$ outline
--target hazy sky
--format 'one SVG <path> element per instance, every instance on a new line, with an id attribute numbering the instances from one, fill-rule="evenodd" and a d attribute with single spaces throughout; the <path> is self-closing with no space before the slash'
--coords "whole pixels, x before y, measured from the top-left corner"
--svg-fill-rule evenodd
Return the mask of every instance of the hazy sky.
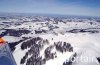
<path id="1" fill-rule="evenodd" d="M 8 12 L 23 13 L 37 13 L 52 14 L 57 14 L 72 15 L 78 15 L 93 16 L 100 16 L 100 0 L 0 0 L 0 12 Z"/>

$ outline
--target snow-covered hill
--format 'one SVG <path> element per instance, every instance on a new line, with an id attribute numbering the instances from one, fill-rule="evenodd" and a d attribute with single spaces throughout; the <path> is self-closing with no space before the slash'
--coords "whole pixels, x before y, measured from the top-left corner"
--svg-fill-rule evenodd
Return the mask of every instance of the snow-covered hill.
<path id="1" fill-rule="evenodd" d="M 99 65 L 100 59 L 100 37 L 100 22 L 97 21 L 100 20 L 100 19 L 92 18 L 91 19 L 85 18 L 60 18 L 41 16 L 33 16 L 27 17 L 29 16 L 25 16 L 19 17 L 17 16 L 12 18 L 8 17 L 4 21 L 1 17 L 0 20 L 0 36 L 2 36 L 5 41 L 8 42 L 9 46 L 10 46 L 13 53 L 13 55 L 17 64 L 18 65 Z"/>

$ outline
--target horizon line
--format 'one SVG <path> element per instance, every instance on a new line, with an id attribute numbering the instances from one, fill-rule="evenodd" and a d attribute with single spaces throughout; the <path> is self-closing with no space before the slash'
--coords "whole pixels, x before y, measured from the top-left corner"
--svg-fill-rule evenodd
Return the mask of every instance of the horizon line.
<path id="1" fill-rule="evenodd" d="M 44 16 L 42 15 L 46 16 L 49 15 L 54 16 L 52 15 L 57 16 L 74 16 L 87 17 L 100 17 L 100 16 L 96 16 L 84 15 L 80 15 L 68 14 L 62 14 L 50 13 L 40 13 L 28 12 L 22 12 L 24 13 L 20 12 L 0 12 L 0 16 L 2 13 L 2 15 L 6 14 L 7 16 L 7 14 L 16 15 L 24 15 L 22 14 L 26 15 L 30 15 L 33 16 L 31 15 L 35 16 L 33 15 L 39 16 L 37 15 Z"/>

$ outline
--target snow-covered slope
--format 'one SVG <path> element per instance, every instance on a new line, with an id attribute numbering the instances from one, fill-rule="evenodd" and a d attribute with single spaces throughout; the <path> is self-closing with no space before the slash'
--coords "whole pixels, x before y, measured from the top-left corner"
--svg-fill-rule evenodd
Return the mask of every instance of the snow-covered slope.
<path id="1" fill-rule="evenodd" d="M 40 16 L 28 17 L 24 17 L 23 15 L 23 17 L 12 19 L 9 18 L 6 20 L 14 22 L 13 23 L 13 24 L 10 22 L 2 23 L 1 21 L 0 24 L 4 26 L 3 28 L 0 28 L 0 36 L 2 36 L 9 44 L 12 50 L 15 60 L 17 64 L 18 65 L 99 65 L 100 60 L 96 59 L 100 57 L 100 36 L 100 22 L 97 22 L 96 19 L 91 19 L 85 18 L 87 19 L 73 18 L 65 18 L 65 19 L 49 17 Z M 3 21 L 1 18 L 0 20 Z"/>

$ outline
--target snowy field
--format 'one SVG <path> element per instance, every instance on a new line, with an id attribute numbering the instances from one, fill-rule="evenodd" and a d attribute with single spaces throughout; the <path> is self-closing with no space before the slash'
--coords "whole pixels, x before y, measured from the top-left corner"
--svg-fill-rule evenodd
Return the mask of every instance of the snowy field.
<path id="1" fill-rule="evenodd" d="M 2 18 L 0 18 L 0 35 L 9 45 L 13 53 L 13 55 L 17 64 L 18 65 L 99 65 L 100 61 L 100 18 L 62 18 L 51 17 L 41 16 L 30 16 L 32 17 L 24 16 L 19 18 L 17 15 L 16 18 L 10 19 L 12 18 L 7 18 L 6 20 L 2 20 Z"/>

